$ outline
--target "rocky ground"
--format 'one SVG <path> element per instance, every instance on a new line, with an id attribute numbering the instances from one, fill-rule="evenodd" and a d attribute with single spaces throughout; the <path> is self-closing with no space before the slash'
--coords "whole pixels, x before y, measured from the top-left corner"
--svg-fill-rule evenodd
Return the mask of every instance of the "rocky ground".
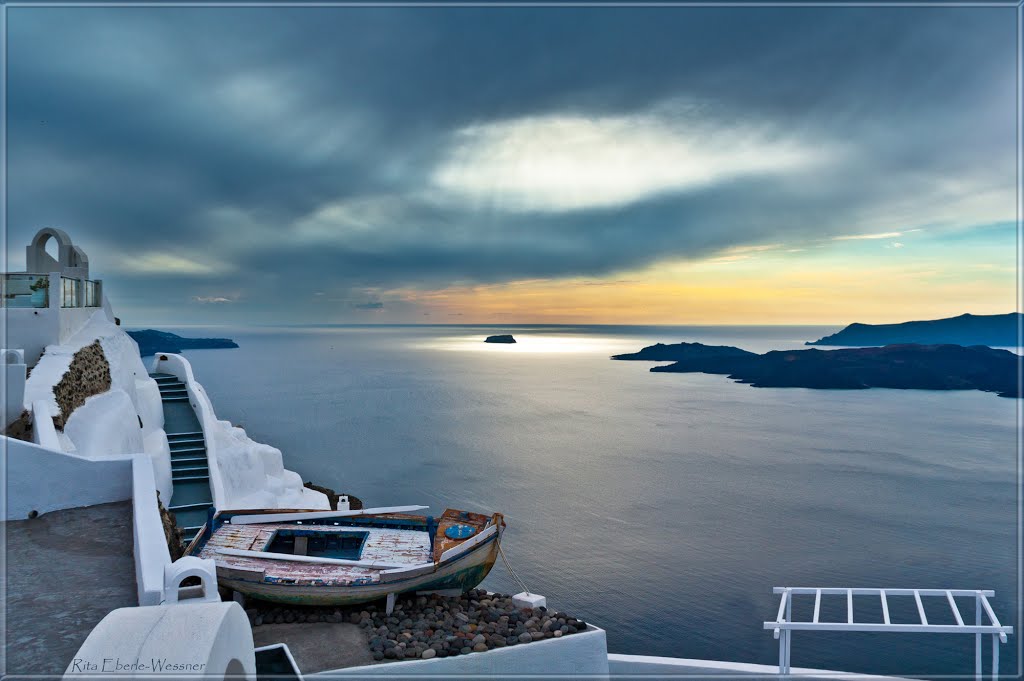
<path id="1" fill-rule="evenodd" d="M 518 609 L 507 594 L 491 594 L 478 588 L 459 597 L 413 596 L 399 599 L 392 614 L 386 616 L 383 602 L 345 608 L 287 606 L 252 601 L 247 611 L 252 625 L 313 622 L 349 623 L 357 625 L 362 629 L 374 661 L 425 659 L 469 654 L 573 634 L 585 630 L 588 625 L 583 620 L 544 608 Z"/>

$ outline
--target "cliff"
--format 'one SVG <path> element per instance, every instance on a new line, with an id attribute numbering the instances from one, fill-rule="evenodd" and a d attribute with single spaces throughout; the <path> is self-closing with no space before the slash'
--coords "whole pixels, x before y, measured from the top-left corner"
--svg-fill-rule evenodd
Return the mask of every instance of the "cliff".
<path id="1" fill-rule="evenodd" d="M 829 346 L 853 346 L 857 347 L 912 343 L 919 344 L 954 344 L 966 346 L 981 345 L 1004 347 L 1015 347 L 1019 344 L 1018 327 L 1022 317 L 1019 312 L 1000 315 L 977 315 L 965 314 L 957 317 L 935 320 L 906 322 L 897 324 L 874 325 L 857 323 L 851 324 L 839 332 L 808 343 L 806 345 Z"/>

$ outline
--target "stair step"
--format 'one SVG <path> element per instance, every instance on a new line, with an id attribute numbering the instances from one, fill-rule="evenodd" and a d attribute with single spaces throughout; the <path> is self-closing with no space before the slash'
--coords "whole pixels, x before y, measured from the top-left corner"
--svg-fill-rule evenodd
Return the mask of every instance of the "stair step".
<path id="1" fill-rule="evenodd" d="M 206 500 L 205 502 L 186 504 L 176 506 L 172 506 L 167 509 L 177 515 L 182 512 L 194 510 L 204 510 L 212 505 Z"/>
<path id="2" fill-rule="evenodd" d="M 187 395 L 187 390 L 184 388 L 170 388 L 166 390 L 161 389 L 159 392 L 162 397 L 171 396 L 183 395 Z"/>
<path id="3" fill-rule="evenodd" d="M 169 440 L 173 439 L 177 441 L 188 439 L 196 438 L 201 439 L 203 438 L 203 432 L 198 431 L 196 432 L 168 433 L 167 436 Z"/>
<path id="4" fill-rule="evenodd" d="M 209 481 L 209 475 L 198 475 L 186 477 L 174 477 L 174 473 L 177 471 L 173 471 L 172 474 L 172 482 L 175 483 L 181 482 L 204 481 Z"/>
<path id="5" fill-rule="evenodd" d="M 194 448 L 196 449 L 180 450 L 171 450 L 171 460 L 176 461 L 197 459 L 206 460 L 207 458 L 207 453 L 205 448 Z"/>
<path id="6" fill-rule="evenodd" d="M 198 447 L 176 448 L 172 448 L 171 451 L 172 459 L 175 454 L 184 454 L 188 455 L 201 453 L 205 455 L 206 449 L 203 445 Z"/>
<path id="7" fill-rule="evenodd" d="M 196 463 L 202 464 L 202 468 L 208 470 L 208 467 L 206 466 L 207 460 L 205 457 L 193 457 L 195 458 L 172 459 L 172 471 L 176 472 L 184 470 L 191 470 Z M 183 464 L 182 466 L 174 467 L 179 464 Z"/>
<path id="8" fill-rule="evenodd" d="M 175 375 L 167 373 L 159 372 L 148 374 L 152 378 L 158 380 L 162 378 L 177 378 Z"/>
<path id="9" fill-rule="evenodd" d="M 179 397 L 177 396 L 172 396 L 168 397 L 166 396 L 162 396 L 162 402 L 188 402 L 188 395 Z"/>
<path id="10" fill-rule="evenodd" d="M 172 473 L 192 472 L 201 473 L 208 473 L 208 467 L 205 462 L 201 465 L 188 465 L 172 469 Z"/>
<path id="11" fill-rule="evenodd" d="M 205 505 L 212 505 L 213 501 L 210 486 L 208 482 L 200 481 L 187 482 L 179 481 L 174 481 L 173 494 L 171 498 L 171 503 L 182 506 Z"/>

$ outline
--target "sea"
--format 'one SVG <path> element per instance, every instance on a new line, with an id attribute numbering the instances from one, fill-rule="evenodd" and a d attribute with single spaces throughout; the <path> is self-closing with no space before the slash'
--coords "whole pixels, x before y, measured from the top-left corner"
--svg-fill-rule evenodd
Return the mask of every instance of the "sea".
<path id="1" fill-rule="evenodd" d="M 531 592 L 546 595 L 549 605 L 607 630 L 609 652 L 777 664 L 778 643 L 763 623 L 775 619 L 779 599 L 772 587 L 803 586 L 993 589 L 995 613 L 1016 632 L 1001 648 L 1001 670 L 1017 674 L 1019 651 L 1018 586 L 1017 401 L 978 391 L 756 389 L 719 375 L 650 373 L 651 363 L 608 359 L 656 342 L 700 341 L 758 351 L 798 348 L 837 327 L 413 326 L 220 327 L 171 328 L 180 335 L 231 337 L 240 348 L 185 352 L 221 418 L 244 427 L 251 437 L 282 449 L 286 466 L 312 481 L 361 498 L 367 506 L 424 504 L 436 515 L 447 507 L 504 514 L 508 527 L 503 544 L 511 567 Z M 972 635 L 796 632 L 792 646 L 792 666 L 935 678 L 973 674 L 975 641 Z M 513 594 L 523 589 L 500 561 L 482 586 Z M 855 620 L 881 622 L 881 605 L 875 597 L 854 597 Z M 889 598 L 893 622 L 919 621 L 912 597 Z M 931 623 L 955 623 L 946 599 L 924 599 Z M 823 598 L 822 621 L 846 621 L 845 597 Z M 486 335 L 514 333 L 516 345 L 485 344 Z M 809 617 L 814 597 L 795 601 L 795 616 Z M 965 620 L 974 620 L 973 598 L 957 602 Z M 991 641 L 984 640 L 987 671 Z"/>

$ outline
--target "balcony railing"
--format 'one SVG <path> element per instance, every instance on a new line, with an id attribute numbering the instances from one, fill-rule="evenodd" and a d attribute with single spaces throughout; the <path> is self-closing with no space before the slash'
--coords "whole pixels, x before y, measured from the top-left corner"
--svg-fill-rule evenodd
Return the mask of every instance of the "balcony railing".
<path id="1" fill-rule="evenodd" d="M 773 631 L 775 638 L 779 640 L 779 675 L 791 674 L 791 644 L 794 631 L 894 632 L 974 634 L 975 638 L 975 680 L 981 681 L 983 669 L 982 635 L 991 635 L 991 679 L 995 681 L 999 678 L 999 644 L 1007 642 L 1007 637 L 1013 633 L 1013 626 L 1002 625 L 987 599 L 995 594 L 992 590 L 859 588 L 811 588 L 777 587 L 772 590 L 781 597 L 776 621 L 764 622 L 764 628 Z M 870 596 L 880 599 L 883 622 L 857 622 L 854 617 L 854 596 Z M 913 597 L 920 623 L 896 623 L 890 617 L 889 604 L 890 598 Z M 846 602 L 846 622 L 820 620 L 822 595 L 844 597 Z M 923 603 L 924 598 L 947 602 L 955 624 L 929 622 Z M 793 619 L 793 600 L 796 595 L 814 595 L 813 619 L 809 620 Z M 973 624 L 968 624 L 955 599 L 974 599 L 975 615 Z"/>
<path id="2" fill-rule="evenodd" d="M 42 309 L 50 307 L 50 276 L 46 274 L 18 273 L 4 273 L 0 278 L 0 289 L 2 306 L 6 308 L 36 308 Z M 101 283 L 98 281 L 77 279 L 61 276 L 60 281 L 59 301 L 62 308 L 97 307 L 102 305 Z"/>
<path id="3" fill-rule="evenodd" d="M 45 274 L 39 274 L 17 273 L 18 274 L 4 274 L 2 278 L 2 299 L 3 307 L 12 308 L 49 308 L 49 277 Z"/>

